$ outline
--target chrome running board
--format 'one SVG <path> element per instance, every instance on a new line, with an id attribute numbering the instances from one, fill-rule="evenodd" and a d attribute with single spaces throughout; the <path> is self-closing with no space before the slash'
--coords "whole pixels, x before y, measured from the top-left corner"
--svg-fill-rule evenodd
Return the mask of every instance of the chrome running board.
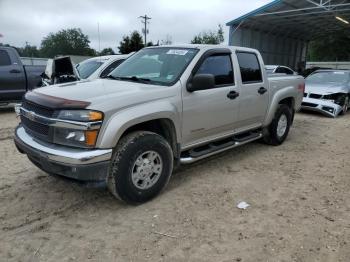
<path id="1" fill-rule="evenodd" d="M 189 151 L 189 156 L 180 157 L 180 163 L 183 164 L 189 164 L 200 160 L 231 149 L 248 143 L 259 139 L 263 137 L 263 135 L 260 131 L 260 133 L 253 133 L 247 136 L 246 139 L 242 138 L 238 139 L 239 138 L 232 137 L 232 141 L 230 141 L 222 145 L 217 146 L 212 144 L 208 145 L 209 149 L 206 149 L 202 151 L 204 153 L 198 152 L 193 152 Z"/>

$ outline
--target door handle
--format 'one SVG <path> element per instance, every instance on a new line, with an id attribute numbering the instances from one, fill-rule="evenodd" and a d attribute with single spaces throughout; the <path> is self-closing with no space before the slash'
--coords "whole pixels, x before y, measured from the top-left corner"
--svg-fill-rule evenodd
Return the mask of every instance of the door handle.
<path id="1" fill-rule="evenodd" d="M 262 95 L 263 94 L 268 91 L 267 90 L 267 89 L 263 87 L 261 87 L 258 89 L 258 93 Z"/>
<path id="2" fill-rule="evenodd" d="M 227 95 L 228 98 L 232 100 L 238 97 L 239 95 L 239 93 L 235 91 L 230 91 Z"/>
<path id="3" fill-rule="evenodd" d="M 15 69 L 13 69 L 8 72 L 12 73 L 21 73 L 21 70 Z"/>

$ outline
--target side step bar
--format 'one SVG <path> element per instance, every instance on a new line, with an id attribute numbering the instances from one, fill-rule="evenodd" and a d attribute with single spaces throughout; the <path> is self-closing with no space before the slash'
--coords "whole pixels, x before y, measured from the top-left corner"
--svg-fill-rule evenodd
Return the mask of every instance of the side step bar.
<path id="1" fill-rule="evenodd" d="M 189 156 L 181 157 L 180 159 L 180 163 L 183 164 L 189 164 L 200 160 L 220 153 L 225 151 L 245 144 L 259 139 L 263 137 L 263 135 L 260 131 L 260 133 L 252 133 L 247 136 L 240 138 L 236 137 L 232 137 L 232 141 L 230 141 L 218 146 L 211 144 L 208 145 L 208 149 L 198 152 L 194 151 L 190 151 Z"/>

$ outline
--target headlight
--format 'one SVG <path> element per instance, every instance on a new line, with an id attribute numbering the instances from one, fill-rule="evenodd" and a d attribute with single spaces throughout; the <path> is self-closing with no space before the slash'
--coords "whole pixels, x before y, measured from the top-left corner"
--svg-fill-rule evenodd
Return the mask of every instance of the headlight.
<path id="1" fill-rule="evenodd" d="M 103 113 L 99 112 L 100 111 L 84 110 L 61 110 L 58 115 L 58 119 L 62 119 L 66 120 L 77 121 L 89 122 L 94 121 L 99 121 L 103 119 Z"/>
<path id="2" fill-rule="evenodd" d="M 334 103 L 335 103 L 335 100 L 329 99 L 323 99 L 321 100 L 328 101 Z"/>
<path id="3" fill-rule="evenodd" d="M 54 131 L 54 143 L 70 146 L 77 147 L 94 147 L 97 139 L 98 133 L 99 130 L 79 130 L 63 128 L 55 128 Z"/>
<path id="4" fill-rule="evenodd" d="M 65 127 L 55 127 L 53 133 L 53 137 L 54 143 L 75 147 L 79 147 L 90 148 L 95 146 L 99 130 L 99 129 L 88 130 L 84 130 Z M 95 122 L 103 120 L 103 113 L 98 111 L 88 110 L 63 110 L 59 112 L 57 119 L 79 122 Z"/>

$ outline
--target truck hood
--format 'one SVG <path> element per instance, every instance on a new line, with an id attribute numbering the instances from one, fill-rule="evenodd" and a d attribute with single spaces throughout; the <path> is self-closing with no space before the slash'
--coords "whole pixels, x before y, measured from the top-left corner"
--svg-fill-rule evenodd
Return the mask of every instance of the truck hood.
<path id="1" fill-rule="evenodd" d="M 350 88 L 345 85 L 347 84 L 343 83 L 308 83 L 306 80 L 305 92 L 308 93 L 321 94 L 319 95 L 338 93 L 348 93 Z"/>
<path id="2" fill-rule="evenodd" d="M 128 81 L 124 81 L 107 79 L 97 79 L 92 81 L 87 80 L 56 85 L 49 86 L 36 89 L 35 92 L 54 97 L 72 100 L 83 101 L 90 103 L 89 108 L 103 111 L 112 108 L 119 108 L 126 107 L 141 103 L 148 102 L 168 97 L 175 95 L 172 88 L 167 88 L 167 86 L 153 85 L 146 84 Z"/>

